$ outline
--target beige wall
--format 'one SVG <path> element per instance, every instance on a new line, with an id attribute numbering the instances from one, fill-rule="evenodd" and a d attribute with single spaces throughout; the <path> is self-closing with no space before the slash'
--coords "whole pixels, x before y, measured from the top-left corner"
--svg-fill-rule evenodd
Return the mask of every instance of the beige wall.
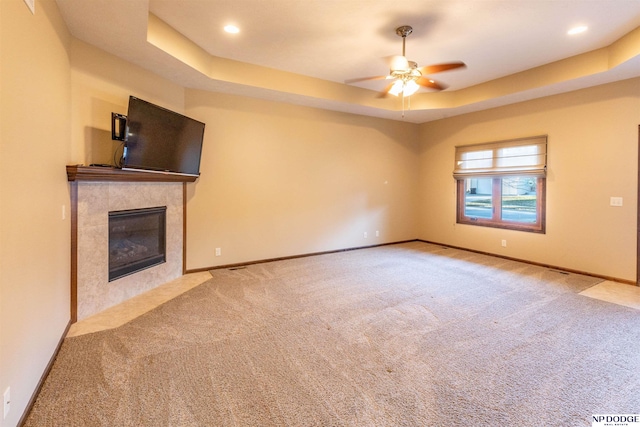
<path id="1" fill-rule="evenodd" d="M 184 108 L 184 88 L 141 68 L 78 40 L 74 38 L 71 45 L 72 111 L 72 155 L 74 163 L 88 164 L 95 163 L 114 164 L 114 152 L 121 154 L 119 143 L 111 140 L 111 112 L 126 114 L 129 96 L 133 95 L 175 111 L 182 112 Z"/>
<path id="2" fill-rule="evenodd" d="M 235 96 L 187 90 L 185 108 L 187 114 L 206 123 L 201 175 L 197 182 L 189 185 L 187 212 L 187 267 L 191 269 L 389 242 L 415 238 L 417 163 L 417 125 L 283 104 Z M 215 257 L 215 248 L 221 248 L 222 256 Z"/>
<path id="3" fill-rule="evenodd" d="M 68 56 L 69 35 L 53 2 L 36 2 L 36 12 L 33 16 L 22 0 L 1 0 L 0 5 L 0 56 L 2 60 L 0 114 L 2 123 L 0 137 L 0 394 L 11 386 L 11 409 L 2 426 L 16 426 L 69 321 L 69 297 L 70 255 L 69 191 L 64 166 L 70 159 L 70 70 Z M 62 218 L 63 208 L 67 218 Z"/>
<path id="4" fill-rule="evenodd" d="M 419 238 L 431 241 L 632 281 L 636 280 L 636 233 L 638 149 L 638 126 L 640 122 L 640 78 L 625 81 L 452 118 L 421 125 Z M 537 135 L 548 134 L 547 214 L 546 235 L 455 224 L 455 182 L 452 177 L 454 146 Z M 623 197 L 624 207 L 609 207 L 610 196 Z M 501 239 L 507 239 L 507 248 L 501 247 Z"/>

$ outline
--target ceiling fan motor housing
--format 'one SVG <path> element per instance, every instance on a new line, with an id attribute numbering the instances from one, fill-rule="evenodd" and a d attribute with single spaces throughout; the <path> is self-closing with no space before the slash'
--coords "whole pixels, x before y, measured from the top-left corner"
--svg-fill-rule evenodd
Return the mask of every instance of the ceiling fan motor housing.
<path id="1" fill-rule="evenodd" d="M 403 26 L 401 26 L 396 29 L 396 34 L 404 38 L 411 34 L 413 30 L 411 26 L 405 25 Z"/>

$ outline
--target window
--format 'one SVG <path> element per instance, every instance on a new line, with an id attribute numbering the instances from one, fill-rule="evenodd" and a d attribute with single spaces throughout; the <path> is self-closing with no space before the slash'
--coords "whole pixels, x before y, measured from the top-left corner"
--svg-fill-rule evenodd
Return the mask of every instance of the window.
<path id="1" fill-rule="evenodd" d="M 457 180 L 457 223 L 545 233 L 546 168 L 546 136 L 456 147 L 456 164 L 453 177 Z"/>

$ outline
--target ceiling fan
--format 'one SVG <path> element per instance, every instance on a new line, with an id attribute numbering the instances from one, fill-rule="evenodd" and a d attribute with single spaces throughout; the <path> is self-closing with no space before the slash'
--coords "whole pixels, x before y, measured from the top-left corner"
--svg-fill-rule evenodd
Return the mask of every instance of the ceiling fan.
<path id="1" fill-rule="evenodd" d="M 371 80 L 389 79 L 394 80 L 377 96 L 381 98 L 385 97 L 390 93 L 396 96 L 400 94 L 404 96 L 409 96 L 416 92 L 420 87 L 424 87 L 439 91 L 446 89 L 446 86 L 431 79 L 424 76 L 467 66 L 461 61 L 426 66 L 418 68 L 417 62 L 407 60 L 405 53 L 405 47 L 406 37 L 412 33 L 413 29 L 411 26 L 405 25 L 396 28 L 396 34 L 402 37 L 402 55 L 397 55 L 392 57 L 389 75 L 359 78 L 344 81 L 348 84 Z"/>

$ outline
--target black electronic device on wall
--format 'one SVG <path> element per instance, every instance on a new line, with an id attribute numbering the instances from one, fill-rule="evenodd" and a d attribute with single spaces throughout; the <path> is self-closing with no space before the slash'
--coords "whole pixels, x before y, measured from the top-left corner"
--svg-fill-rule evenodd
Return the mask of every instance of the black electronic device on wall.
<path id="1" fill-rule="evenodd" d="M 120 114 L 112 112 L 111 114 L 112 118 L 111 122 L 112 134 L 112 140 L 124 141 L 125 139 L 126 124 L 127 116 Z"/>
<path id="2" fill-rule="evenodd" d="M 140 170 L 152 172 L 169 173 L 196 176 L 200 174 L 200 164 L 205 124 L 201 122 L 130 95 L 124 138 L 125 143 L 122 168 L 126 170 Z"/>

